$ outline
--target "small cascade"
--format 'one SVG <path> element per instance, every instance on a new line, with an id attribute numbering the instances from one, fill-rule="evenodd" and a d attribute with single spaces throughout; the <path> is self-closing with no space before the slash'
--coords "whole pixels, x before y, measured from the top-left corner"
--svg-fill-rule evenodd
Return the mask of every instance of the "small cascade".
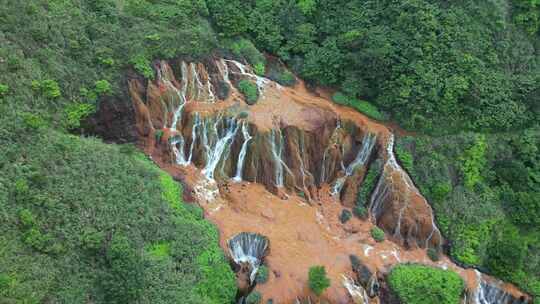
<path id="1" fill-rule="evenodd" d="M 219 61 L 216 61 L 216 65 L 222 77 L 223 81 L 231 87 L 232 87 L 232 85 L 229 78 L 229 69 L 224 59 L 220 59 Z"/>
<path id="2" fill-rule="evenodd" d="M 429 247 L 435 236 L 437 237 L 435 246 L 441 246 L 440 241 L 442 237 L 440 231 L 435 224 L 431 208 L 415 186 L 408 174 L 401 168 L 396 159 L 393 150 L 395 136 L 391 135 L 386 146 L 386 154 L 387 160 L 384 165 L 382 174 L 378 181 L 374 191 L 371 197 L 369 208 L 372 219 L 376 224 L 383 212 L 390 212 L 394 209 L 384 205 L 388 203 L 395 204 L 400 204 L 397 214 L 393 214 L 394 223 L 393 232 L 393 236 L 403 240 L 405 236 L 412 237 L 411 233 L 418 233 L 419 230 L 426 231 L 421 240 L 416 239 L 416 243 L 421 246 Z M 414 206 L 421 206 L 425 211 L 430 213 L 430 223 L 415 223 L 423 225 L 422 227 L 408 227 L 409 231 L 403 231 L 402 222 L 407 210 L 411 208 L 411 204 L 417 204 Z M 391 194 L 393 199 L 389 200 Z M 430 228 L 425 227 L 430 224 Z M 428 235 L 427 231 L 430 231 Z"/>
<path id="3" fill-rule="evenodd" d="M 236 174 L 233 180 L 238 182 L 242 180 L 242 173 L 245 157 L 247 153 L 247 150 L 248 144 L 252 138 L 250 134 L 249 135 L 248 125 L 246 121 L 245 120 L 242 124 L 242 132 L 244 140 L 244 141 L 241 148 L 238 159 L 237 164 Z"/>
<path id="4" fill-rule="evenodd" d="M 276 144 L 276 133 L 279 131 L 272 129 L 270 135 L 270 141 L 272 153 L 274 160 L 275 171 L 276 187 L 284 187 L 284 172 L 283 167 L 284 163 L 282 159 L 283 148 L 284 142 L 283 144 L 283 139 L 280 131 L 278 135 L 277 142 Z"/>
<path id="5" fill-rule="evenodd" d="M 232 258 L 237 265 L 247 264 L 251 267 L 250 278 L 251 283 L 253 283 L 258 269 L 267 253 L 269 242 L 267 238 L 257 233 L 251 233 L 243 232 L 230 239 L 228 242 L 229 251 Z"/>
<path id="6" fill-rule="evenodd" d="M 357 168 L 364 165 L 370 156 L 376 141 L 376 136 L 370 133 L 366 133 L 362 141 L 362 145 L 355 159 L 349 164 L 345 170 L 345 176 L 339 177 L 332 188 L 331 193 L 333 195 L 337 195 L 340 193 L 347 178 L 353 174 Z"/>
<path id="7" fill-rule="evenodd" d="M 217 131 L 217 124 L 219 123 L 219 119 L 214 125 L 214 129 L 217 136 L 217 140 L 215 140 L 215 145 L 208 145 L 208 138 L 206 130 L 204 131 L 206 142 L 203 138 L 203 144 L 206 144 L 206 149 L 208 157 L 207 156 L 206 165 L 202 172 L 208 179 L 214 179 L 214 173 L 216 168 L 222 157 L 224 152 L 232 142 L 234 137 L 239 129 L 239 125 L 235 119 L 231 118 L 224 119 L 225 128 L 224 132 L 220 135 Z"/>
<path id="8" fill-rule="evenodd" d="M 326 165 L 327 165 L 327 161 L 328 153 L 329 153 L 332 146 L 337 140 L 339 131 L 340 131 L 341 127 L 341 120 L 338 119 L 336 122 L 336 127 L 333 131 L 332 136 L 331 134 L 329 144 L 325 149 L 323 154 L 323 158 L 321 166 L 321 170 L 320 183 L 322 184 L 326 182 L 328 177 L 327 178 L 326 173 L 328 169 Z M 342 163 L 342 167 L 344 167 L 343 165 Z"/>
<path id="9" fill-rule="evenodd" d="M 369 298 L 366 291 L 362 286 L 355 284 L 354 280 L 345 276 L 346 275 L 342 275 L 342 281 L 343 285 L 347 290 L 349 294 L 353 300 L 353 303 L 358 304 L 369 304 Z"/>
<path id="10" fill-rule="evenodd" d="M 473 296 L 471 298 L 470 304 L 526 304 L 530 302 L 526 299 L 522 298 L 517 298 L 510 294 L 498 286 L 503 282 L 498 282 L 490 283 L 483 279 L 483 275 L 477 270 L 475 270 L 477 278 L 478 284 Z"/>
<path id="11" fill-rule="evenodd" d="M 195 148 L 197 137 L 197 131 L 200 127 L 201 126 L 201 122 L 199 113 L 195 113 L 194 116 L 194 123 L 192 127 L 192 141 L 191 143 L 189 155 L 187 161 L 188 164 L 192 162 L 193 156 L 194 146 Z"/>
<path id="12" fill-rule="evenodd" d="M 257 75 L 249 68 L 245 65 L 237 61 L 233 60 L 226 60 L 226 62 L 230 62 L 236 66 L 240 71 L 240 75 L 246 76 L 255 80 L 256 84 L 261 95 L 262 97 L 264 92 L 264 88 L 270 83 L 270 80 L 266 78 Z"/>
<path id="13" fill-rule="evenodd" d="M 171 148 L 175 157 L 175 162 L 180 165 L 182 165 L 186 164 L 186 161 L 184 153 L 184 140 L 182 136 L 174 136 L 170 141 Z"/>

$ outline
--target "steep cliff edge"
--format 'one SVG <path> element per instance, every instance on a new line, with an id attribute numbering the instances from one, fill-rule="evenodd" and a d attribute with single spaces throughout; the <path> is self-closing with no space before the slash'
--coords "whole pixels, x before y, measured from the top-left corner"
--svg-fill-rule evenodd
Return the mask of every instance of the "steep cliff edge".
<path id="1" fill-rule="evenodd" d="M 136 120 L 136 128 L 140 145 L 159 165 L 184 182 L 189 190 L 186 195 L 196 200 L 205 209 L 207 216 L 220 228 L 222 248 L 227 248 L 227 240 L 242 232 L 256 232 L 269 238 L 270 251 L 266 259 L 271 271 L 269 282 L 256 288 L 266 297 L 280 303 L 287 303 L 310 294 L 306 284 L 308 267 L 318 264 L 326 266 L 333 285 L 324 295 L 333 303 L 350 303 L 351 287 L 344 278 L 353 277 L 348 255 L 357 254 L 379 282 L 393 265 L 403 262 L 418 262 L 455 270 L 465 279 L 472 303 L 511 303 L 502 300 L 495 302 L 481 300 L 483 276 L 478 277 L 474 271 L 461 269 L 445 257 L 436 263 L 429 261 L 425 249 L 430 248 L 440 252 L 444 242 L 435 221 L 431 207 L 396 160 L 393 150 L 394 138 L 392 131 L 383 125 L 372 121 L 351 109 L 331 104 L 322 92 L 308 92 L 301 82 L 293 88 L 284 87 L 256 74 L 248 67 L 236 61 L 217 58 L 210 58 L 200 63 L 181 61 L 155 63 L 156 79 L 145 83 L 136 77 L 128 81 Z M 384 164 L 368 203 L 369 221 L 353 219 L 343 225 L 338 219 L 341 210 L 353 207 L 367 172 L 376 159 Z M 240 83 L 246 81 L 257 87 L 259 99 L 255 105 L 248 105 L 238 87 Z M 383 229 L 390 240 L 377 243 L 369 237 L 373 224 Z M 525 296 L 513 288 L 501 287 L 508 299 L 518 299 Z M 374 298 L 364 299 L 366 303 L 377 303 L 379 299 L 375 293 Z"/>

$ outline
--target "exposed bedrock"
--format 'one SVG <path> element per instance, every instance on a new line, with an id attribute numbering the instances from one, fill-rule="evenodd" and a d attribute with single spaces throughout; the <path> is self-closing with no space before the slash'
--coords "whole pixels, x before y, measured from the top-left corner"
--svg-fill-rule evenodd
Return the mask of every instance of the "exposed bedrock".
<path id="1" fill-rule="evenodd" d="M 195 166 L 209 179 L 219 183 L 245 181 L 260 183 L 272 192 L 285 198 L 292 193 L 304 196 L 308 202 L 318 201 L 321 189 L 327 189 L 347 207 L 353 207 L 366 172 L 372 161 L 378 158 L 386 162 L 369 207 L 373 221 L 406 247 L 441 247 L 442 238 L 434 222 L 431 208 L 414 185 L 409 177 L 396 161 L 393 152 L 393 137 L 388 129 L 367 120 L 359 114 L 333 105 L 307 92 L 300 94 L 293 89 L 284 88 L 265 78 L 255 75 L 250 68 L 236 61 L 214 58 L 205 60 L 205 64 L 181 61 L 172 64 L 162 61 L 155 64 L 156 79 L 146 84 L 136 77 L 128 81 L 136 117 L 136 124 L 141 144 L 156 151 L 167 161 L 183 166 Z M 247 79 L 256 84 L 261 97 L 256 105 L 248 106 L 235 86 L 238 79 Z"/>
<path id="2" fill-rule="evenodd" d="M 406 248 L 433 248 L 441 251 L 443 240 L 429 204 L 397 161 L 393 151 L 394 139 L 392 132 L 384 125 L 371 121 L 354 110 L 336 105 L 313 92 L 308 92 L 301 83 L 293 88 L 282 87 L 269 79 L 256 75 L 251 68 L 239 62 L 218 58 L 206 58 L 202 63 L 178 60 L 170 63 L 163 61 L 154 63 L 155 79 L 146 81 L 138 77 L 131 77 L 128 82 L 135 120 L 131 125 L 138 137 L 140 146 L 159 164 L 174 172 L 186 185 L 184 194 L 207 207 L 206 212 L 220 212 L 219 205 L 206 204 L 220 197 L 225 202 L 235 195 L 228 189 L 263 189 L 259 196 L 267 195 L 263 187 L 249 184 L 257 183 L 284 200 L 296 194 L 318 208 L 327 204 L 338 212 L 356 205 L 359 190 L 363 188 L 366 174 L 375 161 L 383 164 L 366 204 L 370 220 L 385 231 L 388 238 Z M 384 302 L 393 303 L 379 269 L 368 264 L 354 268 L 355 277 L 344 275 L 342 284 L 357 302 L 370 303 L 378 299 Z M 508 287 L 484 283 L 469 293 L 475 304 L 494 303 L 525 303 L 512 296 Z M 259 99 L 254 105 L 248 105 L 238 88 L 239 80 L 248 80 L 257 88 Z M 243 274 L 244 291 L 249 292 L 257 265 L 240 260 L 238 273 Z M 236 260 L 243 245 L 231 247 L 231 257 Z M 291 200 L 301 202 L 305 200 L 294 196 Z M 262 216 L 267 220 L 275 216 Z"/>

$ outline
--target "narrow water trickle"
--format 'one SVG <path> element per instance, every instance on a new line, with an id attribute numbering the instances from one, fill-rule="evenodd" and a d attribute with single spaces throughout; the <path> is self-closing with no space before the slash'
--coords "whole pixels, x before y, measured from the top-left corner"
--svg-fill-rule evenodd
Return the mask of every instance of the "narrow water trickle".
<path id="1" fill-rule="evenodd" d="M 275 173 L 276 187 L 284 187 L 284 176 L 282 156 L 283 148 L 283 139 L 280 131 L 278 135 L 277 142 L 276 144 L 276 134 L 279 131 L 272 129 L 270 135 L 270 141 L 272 154 L 274 161 Z"/>
<path id="2" fill-rule="evenodd" d="M 357 168 L 364 165 L 370 156 L 376 141 L 376 135 L 366 133 L 363 138 L 361 147 L 355 159 L 349 164 L 345 170 L 345 176 L 339 177 L 332 188 L 331 193 L 333 195 L 338 195 L 341 191 L 347 178 L 353 174 Z"/>
<path id="3" fill-rule="evenodd" d="M 237 163 L 236 173 L 234 178 L 232 179 L 237 182 L 238 182 L 242 180 L 242 174 L 246 153 L 247 155 L 247 150 L 248 144 L 252 138 L 250 134 L 249 135 L 248 124 L 245 120 L 242 124 L 242 132 L 244 140 L 239 155 Z"/>

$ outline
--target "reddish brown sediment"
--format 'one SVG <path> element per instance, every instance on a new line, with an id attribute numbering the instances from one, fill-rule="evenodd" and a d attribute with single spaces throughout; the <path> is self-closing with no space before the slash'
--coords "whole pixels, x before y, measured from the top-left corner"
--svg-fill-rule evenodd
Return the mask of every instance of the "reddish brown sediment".
<path id="1" fill-rule="evenodd" d="M 427 257 L 425 247 L 440 249 L 444 241 L 434 223 L 432 209 L 406 174 L 395 161 L 391 147 L 393 136 L 389 128 L 364 116 L 353 109 L 330 103 L 326 92 L 313 93 L 308 91 L 301 81 L 294 87 L 287 88 L 268 81 L 256 105 L 248 106 L 234 86 L 229 88 L 229 94 L 223 95 L 229 83 L 233 85 L 241 79 L 255 80 L 254 76 L 241 74 L 238 66 L 228 63 L 229 80 L 223 70 L 223 62 L 217 59 L 209 59 L 203 64 L 176 63 L 172 68 L 165 62 L 160 62 L 158 77 L 146 86 L 138 79 L 129 80 L 129 86 L 135 112 L 141 148 L 160 166 L 185 185 L 184 196 L 190 200 L 194 200 L 203 208 L 208 219 L 215 223 L 220 231 L 222 248 L 227 252 L 227 240 L 242 232 L 257 232 L 270 239 L 270 251 L 265 261 L 270 270 L 269 282 L 255 286 L 266 299 L 273 298 L 275 303 L 292 303 L 295 299 L 312 295 L 307 286 L 307 270 L 314 265 L 324 265 L 332 282 L 331 286 L 322 296 L 332 303 L 350 303 L 351 299 L 342 283 L 342 275 L 353 277 L 349 255 L 354 254 L 374 273 L 382 279 L 394 265 L 404 262 L 415 262 L 454 270 L 464 278 L 469 290 L 475 290 L 478 284 L 475 271 L 459 268 L 446 257 L 435 263 Z M 239 131 L 232 139 L 225 155 L 216 168 L 213 181 L 208 180 L 201 172 L 208 160 L 200 137 L 192 145 L 196 119 L 207 122 L 207 126 L 222 124 L 220 117 L 232 118 L 237 124 L 246 123 L 252 138 L 246 154 L 242 175 L 243 182 L 233 182 L 243 138 Z M 377 158 L 384 164 L 379 183 L 387 191 L 370 203 L 370 220 L 352 219 L 345 224 L 340 223 L 339 216 L 343 209 L 353 207 L 368 167 Z M 367 161 L 350 175 L 346 175 L 344 168 L 354 161 L 365 143 L 366 134 L 376 135 L 376 144 L 367 157 Z M 170 141 L 180 135 L 186 143 L 184 152 L 192 154 L 191 164 L 184 166 L 176 164 Z M 385 230 L 388 238 L 379 244 L 372 239 L 370 231 L 375 224 Z M 181 100 L 179 93 L 185 95 L 187 101 L 181 113 L 176 128 L 172 128 L 175 112 Z M 331 195 L 331 189 L 340 177 L 346 177 L 339 195 Z M 276 161 L 273 152 L 282 138 L 282 166 Z M 283 167 L 283 186 L 278 185 L 276 174 L 277 166 Z M 505 289 L 517 296 L 523 295 L 515 288 L 504 285 Z M 156 130 L 162 130 L 160 141 L 156 142 Z M 380 301 L 376 297 L 371 303 Z M 184 74 L 176 75 L 174 70 Z"/>

